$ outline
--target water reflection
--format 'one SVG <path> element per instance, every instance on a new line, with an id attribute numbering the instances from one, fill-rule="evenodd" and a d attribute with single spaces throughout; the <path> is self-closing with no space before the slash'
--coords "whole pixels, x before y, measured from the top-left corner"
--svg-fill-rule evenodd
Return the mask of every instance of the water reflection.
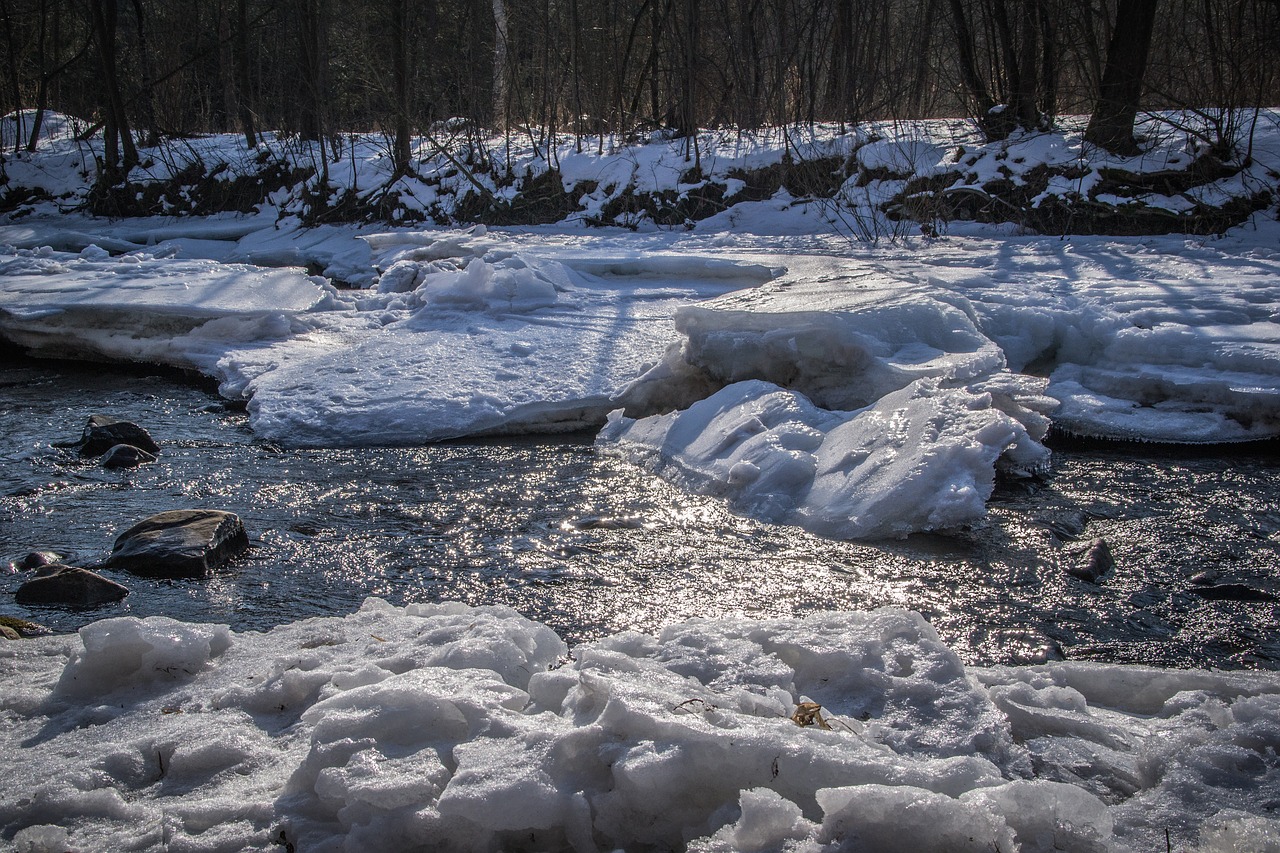
<path id="1" fill-rule="evenodd" d="M 68 630 L 103 616 L 163 614 L 254 630 L 312 615 L 352 611 L 369 594 L 399 602 L 449 599 L 504 604 L 552 625 L 571 642 L 627 629 L 652 631 L 671 621 L 695 617 L 780 616 L 819 609 L 901 606 L 921 611 L 969 663 L 1025 662 L 1060 657 L 1173 664 L 1280 668 L 1275 601 L 1212 600 L 1195 594 L 1196 583 L 1228 583 L 1280 596 L 1280 498 L 1275 451 L 1193 456 L 1072 448 L 1060 452 L 1050 481 L 1002 485 L 986 521 L 955 535 L 924 535 L 880 545 L 834 542 L 733 516 L 714 500 L 681 494 L 661 481 L 593 451 L 589 437 L 455 443 L 419 448 L 284 451 L 252 440 L 242 415 L 213 405 L 213 393 L 162 376 L 23 362 L 0 370 L 0 433 L 9 437 L 0 457 L 0 552 L 7 559 L 38 547 L 54 548 L 85 564 L 105 558 L 117 531 L 154 512 L 177 507 L 225 508 L 242 515 L 256 547 L 226 571 L 201 583 L 119 578 L 134 591 L 123 603 L 89 612 L 18 608 L 8 596 L 0 610 Z M 132 472 L 114 474 L 49 447 L 52 441 L 74 439 L 88 415 L 97 411 L 139 421 L 165 445 L 160 462 Z M 1063 538 L 1106 537 L 1118 567 L 1098 586 L 1065 574 Z"/>

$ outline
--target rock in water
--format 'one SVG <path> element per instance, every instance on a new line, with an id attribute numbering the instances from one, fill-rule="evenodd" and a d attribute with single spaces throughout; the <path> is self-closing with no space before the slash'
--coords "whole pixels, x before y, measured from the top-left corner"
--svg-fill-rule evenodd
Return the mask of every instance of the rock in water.
<path id="1" fill-rule="evenodd" d="M 103 457 L 101 463 L 103 467 L 110 469 L 120 469 L 137 467 L 157 460 L 157 456 L 141 448 L 127 444 L 117 444 L 110 448 Z"/>
<path id="2" fill-rule="evenodd" d="M 14 597 L 19 604 L 63 604 L 87 607 L 117 601 L 125 597 L 130 591 L 124 586 L 86 569 L 58 564 L 41 567 L 36 576 L 19 587 Z"/>
<path id="3" fill-rule="evenodd" d="M 61 563 L 64 558 L 60 555 L 52 551 L 32 551 L 21 558 L 10 563 L 10 571 L 29 571 L 44 566 Z"/>
<path id="4" fill-rule="evenodd" d="M 1067 553 L 1073 557 L 1074 562 L 1066 568 L 1066 572 L 1072 576 L 1090 583 L 1098 583 L 1102 576 L 1114 568 L 1115 564 L 1108 542 L 1101 538 L 1095 538 L 1081 548 L 1070 549 Z"/>
<path id="5" fill-rule="evenodd" d="M 212 510 L 175 510 L 157 514 L 131 527 L 118 537 L 108 564 L 141 575 L 168 577 L 202 577 L 219 564 L 245 551 L 249 546 L 247 534 L 239 517 L 231 512 Z"/>
<path id="6" fill-rule="evenodd" d="M 1264 590 L 1254 588 L 1243 584 L 1233 583 L 1223 583 L 1211 585 L 1193 587 L 1188 591 L 1206 600 L 1223 601 L 1260 602 L 1273 602 L 1277 600 L 1276 596 Z"/>
<path id="7" fill-rule="evenodd" d="M 159 452 L 159 446 L 145 429 L 133 423 L 103 415 L 94 415 L 89 418 L 78 446 L 80 454 L 87 457 L 94 457 L 102 455 L 116 445 L 123 444 L 130 445 L 152 454 Z"/>

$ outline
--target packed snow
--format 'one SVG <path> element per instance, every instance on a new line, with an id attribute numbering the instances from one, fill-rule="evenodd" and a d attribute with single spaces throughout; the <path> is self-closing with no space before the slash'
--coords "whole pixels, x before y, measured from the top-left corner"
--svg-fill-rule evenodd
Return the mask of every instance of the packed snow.
<path id="1" fill-rule="evenodd" d="M 1280 676 L 1163 671 L 1085 663 L 968 671 L 918 615 L 895 609 L 772 620 L 693 620 L 650 635 L 623 633 L 570 649 L 550 630 L 503 608 L 449 604 L 396 607 L 372 598 L 354 615 L 303 620 L 259 635 L 153 617 L 105 619 L 71 635 L 0 645 L 0 743 L 17 756 L 0 800 L 0 827 L 17 850 L 270 850 L 281 844 L 308 851 L 383 849 L 553 850 L 666 849 L 716 850 L 1113 851 L 1162 849 L 1167 830 L 1179 850 L 1280 850 L 1280 823 L 1268 814 L 1280 799 Z"/>

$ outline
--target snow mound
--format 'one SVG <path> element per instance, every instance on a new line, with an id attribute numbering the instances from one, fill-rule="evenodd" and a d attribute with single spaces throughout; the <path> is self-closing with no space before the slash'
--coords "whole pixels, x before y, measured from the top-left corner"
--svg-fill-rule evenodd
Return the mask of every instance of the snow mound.
<path id="1" fill-rule="evenodd" d="M 49 148 L 52 143 L 72 140 L 88 126 L 88 122 L 56 111 L 46 110 L 41 117 L 41 125 L 36 147 L 38 151 Z M 37 111 L 32 109 L 8 113 L 0 118 L 0 147 L 11 150 L 18 146 L 25 148 L 29 141 L 35 122 Z"/>
<path id="2" fill-rule="evenodd" d="M 836 412 L 820 409 L 800 395 L 758 380 L 734 384 L 680 412 L 632 421 L 615 412 L 597 440 L 604 447 L 691 490 L 725 498 L 736 511 L 773 522 L 796 524 L 819 534 L 842 538 L 879 538 L 956 526 L 982 516 L 993 487 L 997 461 L 1006 453 L 1025 464 L 1047 464 L 1048 452 L 1016 421 L 993 407 L 991 395 L 941 387 L 937 379 L 920 379 L 856 412 Z"/>
<path id="3" fill-rule="evenodd" d="M 47 637 L 5 645 L 0 670 L 1 739 L 12 756 L 10 783 L 0 795 L 0 833 L 19 850 L 266 850 L 278 845 L 313 851 L 415 848 L 594 851 L 646 847 L 699 850 L 1150 850 L 1163 845 L 1166 828 L 1180 849 L 1272 849 L 1279 826 L 1266 810 L 1280 793 L 1276 743 L 1280 681 L 1274 675 L 1163 671 L 1084 663 L 969 671 L 920 616 L 896 609 L 769 620 L 692 620 L 651 635 L 625 632 L 568 650 L 553 632 L 504 608 L 449 604 L 396 607 L 371 599 L 354 615 L 303 620 L 259 634 L 157 620 L 116 619 L 78 637 Z M 108 693 L 66 691 L 71 672 L 89 676 Z M 109 684 L 108 671 L 118 663 L 125 677 Z"/>

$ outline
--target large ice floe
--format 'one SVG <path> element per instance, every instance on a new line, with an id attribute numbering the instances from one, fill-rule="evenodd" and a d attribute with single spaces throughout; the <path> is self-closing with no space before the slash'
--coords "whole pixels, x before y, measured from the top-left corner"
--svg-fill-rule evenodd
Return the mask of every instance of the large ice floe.
<path id="1" fill-rule="evenodd" d="M 1083 663 L 968 671 L 918 615 L 895 609 L 772 620 L 693 621 L 669 626 L 655 636 L 627 632 L 569 649 L 551 630 L 505 609 L 454 604 L 394 606 L 372 599 L 353 615 L 303 620 L 259 635 L 153 617 L 97 621 L 74 635 L 0 645 L 0 740 L 11 759 L 0 803 L 0 837 L 20 851 L 458 850 L 987 851 L 1111 851 L 1163 849 L 1167 835 L 1179 850 L 1280 850 L 1280 824 L 1270 814 L 1280 800 L 1280 677 L 1168 671 Z"/>
<path id="2" fill-rule="evenodd" d="M 678 310 L 675 321 L 685 340 L 621 397 L 633 408 L 676 410 L 632 420 L 615 411 L 599 443 L 696 491 L 720 495 L 744 513 L 838 537 L 877 537 L 954 526 L 980 517 L 998 468 L 1025 475 L 1047 467 L 1048 453 L 1042 445 L 1054 403 L 1042 394 L 1043 381 L 1011 374 L 998 347 L 981 333 L 966 299 L 873 269 L 834 262 L 800 265 L 767 285 Z"/>

